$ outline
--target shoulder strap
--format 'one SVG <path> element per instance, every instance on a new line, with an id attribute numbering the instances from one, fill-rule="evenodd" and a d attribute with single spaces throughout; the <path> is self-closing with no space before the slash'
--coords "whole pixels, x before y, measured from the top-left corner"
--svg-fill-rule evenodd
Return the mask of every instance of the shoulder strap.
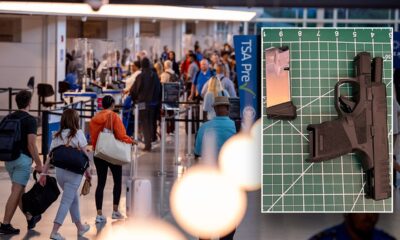
<path id="1" fill-rule="evenodd" d="M 113 126 L 113 120 L 114 112 L 111 112 L 110 115 L 109 120 L 110 118 L 111 124 L 111 129 L 110 129 L 112 133 L 114 133 Z"/>
<path id="2" fill-rule="evenodd" d="M 107 119 L 108 118 L 105 123 L 104 128 L 103 126 L 103 130 L 106 129 L 107 129 L 108 123 L 109 121 L 110 123 L 110 129 L 109 129 L 112 133 L 113 131 L 113 113 L 112 110 L 110 114 L 109 112 Z"/>

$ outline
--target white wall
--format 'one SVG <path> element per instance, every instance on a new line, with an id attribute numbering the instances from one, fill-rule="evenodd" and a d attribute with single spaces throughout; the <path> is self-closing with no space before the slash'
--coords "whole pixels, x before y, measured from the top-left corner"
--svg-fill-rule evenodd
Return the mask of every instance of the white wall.
<path id="1" fill-rule="evenodd" d="M 27 82 L 30 76 L 34 76 L 36 83 L 41 82 L 42 78 L 42 42 L 43 38 L 42 33 L 43 17 L 37 16 L 22 16 L 22 28 L 21 43 L 16 43 L 0 42 L 0 88 L 6 88 L 10 87 L 17 88 L 26 88 Z M 8 108 L 8 94 L 2 93 L 0 96 L 0 109 Z M 32 108 L 37 108 L 37 98 L 35 93 L 34 95 L 33 104 Z M 14 100 L 13 107 L 16 108 L 16 104 Z M 0 111 L 0 115 L 4 115 L 4 113 Z"/>
<path id="2" fill-rule="evenodd" d="M 116 49 L 121 51 L 123 50 L 124 42 L 126 39 L 124 35 L 123 37 L 124 28 L 123 19 L 109 19 L 108 22 L 108 40 L 114 41 L 115 43 Z"/>
<path id="3" fill-rule="evenodd" d="M 169 50 L 171 50 L 175 51 L 175 44 L 174 27 L 174 22 L 172 21 L 162 20 L 160 23 L 160 39 L 162 39 L 160 46 L 159 50 L 158 48 L 159 55 L 161 54 L 163 50 L 163 46 L 166 45 L 168 46 Z"/>

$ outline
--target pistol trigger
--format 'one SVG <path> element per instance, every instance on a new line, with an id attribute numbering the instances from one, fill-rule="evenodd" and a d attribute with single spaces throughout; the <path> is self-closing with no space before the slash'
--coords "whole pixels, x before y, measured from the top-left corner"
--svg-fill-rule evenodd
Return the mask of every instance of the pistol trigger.
<path id="1" fill-rule="evenodd" d="M 339 98 L 339 100 L 341 107 L 344 112 L 350 113 L 354 110 L 356 103 L 352 101 L 348 98 L 342 95 Z"/>

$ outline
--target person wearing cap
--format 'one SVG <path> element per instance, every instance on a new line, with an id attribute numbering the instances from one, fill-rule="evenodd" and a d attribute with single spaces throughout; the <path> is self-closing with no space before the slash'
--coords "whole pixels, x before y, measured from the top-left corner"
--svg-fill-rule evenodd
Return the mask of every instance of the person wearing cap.
<path id="1" fill-rule="evenodd" d="M 236 133 L 236 129 L 234 121 L 229 118 L 229 113 L 230 107 L 229 98 L 225 96 L 216 96 L 215 100 L 213 105 L 216 115 L 213 119 L 202 124 L 198 131 L 195 143 L 195 147 L 194 152 L 196 157 L 200 157 L 203 153 L 207 153 L 210 158 L 206 160 L 213 161 L 217 161 L 220 150 L 225 142 Z M 234 236 L 236 229 L 227 235 L 219 238 L 221 240 L 232 240 Z M 214 146 L 204 144 L 203 146 L 203 142 L 208 143 L 213 143 L 216 145 Z M 203 149 L 207 147 L 212 149 Z M 214 138 L 213 140 L 208 138 Z M 205 240 L 204 238 L 199 240 Z"/>
<path id="2" fill-rule="evenodd" d="M 216 96 L 213 106 L 215 111 L 216 116 L 212 119 L 202 124 L 199 130 L 196 138 L 194 152 L 196 156 L 201 156 L 205 149 L 204 148 L 203 142 L 210 142 L 204 139 L 205 135 L 209 136 L 211 135 L 206 135 L 211 131 L 215 138 L 214 141 L 216 148 L 214 152 L 215 161 L 223 144 L 231 137 L 236 133 L 236 129 L 234 121 L 229 118 L 230 103 L 228 97 L 224 96 Z"/>

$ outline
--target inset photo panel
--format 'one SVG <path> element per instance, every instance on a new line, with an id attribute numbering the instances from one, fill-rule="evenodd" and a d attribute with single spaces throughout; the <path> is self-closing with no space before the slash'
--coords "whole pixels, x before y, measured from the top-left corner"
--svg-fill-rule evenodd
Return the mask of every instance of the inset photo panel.
<path id="1" fill-rule="evenodd" d="M 262 213 L 288 212 L 292 213 L 317 212 L 325 213 L 346 212 L 393 212 L 393 140 L 392 117 L 393 71 L 392 57 L 393 49 L 393 28 L 261 28 L 262 112 Z"/>

